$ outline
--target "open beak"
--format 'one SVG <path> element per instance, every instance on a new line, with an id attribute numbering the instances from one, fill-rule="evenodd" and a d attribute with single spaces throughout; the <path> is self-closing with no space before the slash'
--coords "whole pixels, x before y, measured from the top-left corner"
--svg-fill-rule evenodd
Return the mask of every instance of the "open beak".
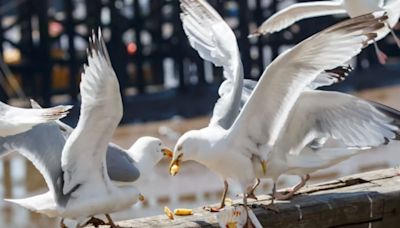
<path id="1" fill-rule="evenodd" d="M 145 197 L 141 194 L 139 194 L 139 198 L 138 198 L 140 202 L 144 202 L 145 201 Z"/>
<path id="2" fill-rule="evenodd" d="M 266 175 L 267 169 L 267 164 L 266 160 L 262 160 L 261 163 L 263 174 Z"/>
<path id="3" fill-rule="evenodd" d="M 170 149 L 166 147 L 165 147 L 161 149 L 162 152 L 165 157 L 172 158 L 173 156 L 173 151 Z"/>
<path id="4" fill-rule="evenodd" d="M 171 163 L 169 167 L 169 171 L 171 176 L 174 176 L 179 172 L 180 168 L 180 162 L 182 155 L 182 154 L 178 156 L 175 160 L 171 161 Z"/>

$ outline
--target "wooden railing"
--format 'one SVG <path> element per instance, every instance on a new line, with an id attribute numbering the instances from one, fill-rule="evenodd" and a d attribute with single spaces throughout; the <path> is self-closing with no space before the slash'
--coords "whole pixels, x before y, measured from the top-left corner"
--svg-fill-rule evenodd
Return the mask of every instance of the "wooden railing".
<path id="1" fill-rule="evenodd" d="M 270 203 L 269 196 L 259 196 L 259 201 L 250 203 L 253 211 L 263 226 L 267 228 L 272 227 L 305 227 L 310 228 L 333 227 L 399 227 L 400 221 L 400 169 L 388 169 L 359 174 L 338 179 L 330 182 L 309 186 L 305 188 L 290 202 L 277 202 L 276 205 L 280 212 L 277 213 L 263 209 L 261 205 L 266 205 Z M 187 228 L 194 227 L 219 227 L 214 213 L 205 212 L 201 209 L 196 209 L 193 216 L 183 217 L 175 216 L 175 220 L 170 220 L 164 215 L 121 222 L 118 224 L 125 227 L 183 227 Z"/>

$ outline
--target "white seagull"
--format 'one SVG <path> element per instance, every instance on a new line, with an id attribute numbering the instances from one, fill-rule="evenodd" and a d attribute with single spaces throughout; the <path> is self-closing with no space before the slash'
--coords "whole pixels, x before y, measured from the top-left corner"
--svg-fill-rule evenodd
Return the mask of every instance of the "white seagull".
<path id="1" fill-rule="evenodd" d="M 312 90 L 304 91 L 298 99 L 279 135 L 278 139 L 271 150 L 267 150 L 266 172 L 260 166 L 260 157 L 254 156 L 252 159 L 254 171 L 257 178 L 270 178 L 274 181 L 272 197 L 283 200 L 291 198 L 295 192 L 305 185 L 306 181 L 310 178 L 309 174 L 318 170 L 330 167 L 364 151 L 388 144 L 393 140 L 400 140 L 400 112 L 391 108 L 378 103 L 365 101 L 356 97 L 343 93 Z M 302 180 L 285 194 L 276 192 L 276 182 L 281 174 L 299 175 Z M 254 191 L 260 179 L 248 193 L 249 197 L 254 197 Z"/>
<path id="2" fill-rule="evenodd" d="M 400 41 L 392 29 L 398 22 L 400 15 L 400 0 L 395 0 L 387 1 L 385 5 L 384 0 L 341 0 L 337 1 L 316 1 L 294 4 L 276 13 L 266 20 L 250 37 L 254 36 L 265 35 L 263 34 L 278 32 L 303 19 L 328 15 L 341 14 L 347 13 L 351 18 L 378 11 L 386 11 L 388 15 L 387 26 L 379 31 L 375 42 L 385 37 L 390 33 L 392 34 L 398 47 L 400 47 Z M 382 64 L 386 62 L 387 57 L 374 42 L 375 48 L 379 60 Z"/>
<path id="3" fill-rule="evenodd" d="M 34 126 L 43 123 L 54 121 L 65 117 L 68 113 L 72 106 L 60 106 L 38 110 L 36 109 L 31 109 L 19 108 L 8 105 L 0 101 L 0 137 L 3 137 L 18 134 L 30 130 Z"/>
<path id="4" fill-rule="evenodd" d="M 332 69 L 344 63 L 356 55 L 370 42 L 376 37 L 376 31 L 384 26 L 383 22 L 387 17 L 381 12 L 355 18 L 335 25 L 313 36 L 281 55 L 268 66 L 256 87 L 248 99 L 244 107 L 232 125 L 227 130 L 218 125 L 211 125 L 203 129 L 190 131 L 184 134 L 178 141 L 175 147 L 173 159 L 170 165 L 170 175 L 176 175 L 182 161 L 193 160 L 199 162 L 226 179 L 230 178 L 238 180 L 246 194 L 248 187 L 256 175 L 253 168 L 252 159 L 255 155 L 259 157 L 264 165 L 267 160 L 267 153 L 265 149 L 271 150 L 278 138 L 280 130 L 284 125 L 291 109 L 302 92 L 325 69 Z M 209 29 L 205 32 L 210 36 L 217 27 L 215 23 L 222 20 L 204 0 L 181 0 L 181 6 L 184 11 L 183 17 L 192 17 Z M 211 35 L 210 41 L 214 44 L 199 42 L 198 46 L 209 52 L 211 56 L 216 56 L 215 44 L 220 45 L 219 50 L 230 50 L 229 42 L 218 40 L 216 36 Z M 193 36 L 200 37 L 200 29 L 194 26 L 191 30 Z M 223 57 L 229 55 L 229 51 L 223 53 Z M 247 200 L 244 196 L 244 203 L 247 204 Z"/>
<path id="5" fill-rule="evenodd" d="M 190 2 L 183 2 L 181 6 L 183 11 L 181 18 L 184 30 L 192 47 L 196 50 L 202 58 L 213 63 L 217 66 L 222 66 L 224 70 L 223 74 L 226 79 L 220 87 L 219 92 L 220 98 L 214 108 L 213 116 L 210 122 L 209 126 L 219 126 L 225 129 L 229 129 L 232 125 L 240 111 L 241 107 L 247 99 L 257 83 L 251 80 L 243 79 L 243 68 L 235 35 L 229 26 L 210 5 L 204 3 L 203 7 L 210 13 L 214 15 L 215 20 L 211 20 L 203 21 L 192 6 Z M 333 84 L 342 81 L 347 76 L 351 69 L 347 66 L 343 66 L 331 70 L 327 70 L 319 75 L 309 86 L 310 89 Z M 224 192 L 219 208 L 204 207 L 207 210 L 215 211 L 224 206 L 224 200 L 228 187 L 228 183 L 224 179 Z"/>
<path id="6" fill-rule="evenodd" d="M 81 113 L 76 130 L 57 124 L 42 124 L 23 134 L 15 136 L 0 138 L 1 146 L 1 153 L 12 150 L 17 150 L 31 161 L 45 178 L 49 191 L 46 193 L 24 199 L 11 199 L 7 200 L 34 211 L 53 217 L 62 217 L 60 225 L 64 227 L 63 218 L 76 220 L 79 228 L 87 218 L 92 217 L 91 222 L 99 222 L 91 216 L 105 214 L 111 226 L 116 227 L 111 218 L 108 214 L 126 209 L 135 203 L 143 197 L 133 185 L 139 175 L 146 172 L 161 160 L 162 156 L 167 152 L 173 152 L 163 148 L 160 139 L 149 137 L 141 138 L 127 151 L 108 143 L 122 116 L 122 102 L 119 91 L 119 84 L 113 69 L 100 31 L 97 37 L 93 35 L 88 53 L 88 66 L 85 65 L 80 87 L 82 98 Z M 62 131 L 66 131 L 65 135 Z"/>

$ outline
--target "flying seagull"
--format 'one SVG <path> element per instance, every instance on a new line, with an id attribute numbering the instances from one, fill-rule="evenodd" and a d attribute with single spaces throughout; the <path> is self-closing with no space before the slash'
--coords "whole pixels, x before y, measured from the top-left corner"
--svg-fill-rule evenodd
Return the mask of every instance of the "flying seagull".
<path id="1" fill-rule="evenodd" d="M 219 126 L 225 129 L 229 129 L 232 125 L 240 111 L 241 107 L 248 98 L 255 86 L 257 82 L 243 78 L 243 68 L 237 43 L 236 38 L 232 30 L 220 16 L 211 6 L 204 4 L 204 6 L 210 14 L 214 15 L 214 20 L 202 20 L 195 10 L 191 5 L 183 3 L 181 6 L 183 11 L 181 18 L 184 30 L 192 47 L 196 50 L 203 59 L 211 62 L 215 65 L 224 69 L 223 74 L 226 79 L 220 87 L 219 92 L 220 97 L 214 108 L 213 116 L 210 122 L 209 126 Z M 313 89 L 342 81 L 352 69 L 350 66 L 342 66 L 331 70 L 327 70 L 322 73 L 309 85 L 309 89 Z M 225 205 L 224 199 L 228 188 L 228 183 L 224 179 L 224 193 L 219 208 L 205 207 L 206 210 L 217 211 Z M 210 31 L 210 27 L 215 28 Z"/>
<path id="2" fill-rule="evenodd" d="M 374 39 L 377 41 L 385 37 L 390 33 L 392 34 L 398 47 L 400 47 L 400 41 L 392 29 L 398 22 L 400 15 L 400 1 L 396 0 L 386 1 L 386 5 L 383 0 L 341 0 L 339 1 L 316 1 L 294 4 L 278 12 L 266 20 L 250 37 L 262 35 L 269 33 L 278 32 L 303 19 L 328 15 L 341 14 L 347 13 L 351 18 L 378 11 L 386 11 L 388 15 L 389 19 L 387 20 L 386 27 L 377 32 L 378 36 Z M 386 61 L 387 57 L 379 48 L 375 41 L 374 45 L 379 60 L 383 65 Z"/>
<path id="3" fill-rule="evenodd" d="M 31 129 L 36 125 L 53 121 L 63 118 L 67 115 L 72 106 L 58 106 L 39 110 L 31 109 L 19 108 L 8 105 L 0 101 L 0 137 L 4 137 L 17 134 L 22 133 Z"/>
<path id="4" fill-rule="evenodd" d="M 159 139 L 148 137 L 141 138 L 127 151 L 109 143 L 110 139 L 122 116 L 122 102 L 119 91 L 118 81 L 111 64 L 100 30 L 97 35 L 92 36 L 88 53 L 88 66 L 85 65 L 80 87 L 82 98 L 81 115 L 76 129 L 69 128 L 67 134 L 62 133 L 67 128 L 56 123 L 40 125 L 20 136 L 1 138 L 1 151 L 17 150 L 31 161 L 45 178 L 49 191 L 46 193 L 24 199 L 12 199 L 8 200 L 34 211 L 45 214 L 51 217 L 62 217 L 60 225 L 64 228 L 63 218 L 76 220 L 79 227 L 88 218 L 100 214 L 105 214 L 111 227 L 116 227 L 109 214 L 128 208 L 143 197 L 133 184 L 141 173 L 148 172 L 162 157 L 164 153 L 170 151 L 163 147 Z M 51 138 L 51 143 L 38 143 L 37 139 L 45 142 Z"/>
<path id="5" fill-rule="evenodd" d="M 281 55 L 269 65 L 252 93 L 231 127 L 225 129 L 220 126 L 209 126 L 200 130 L 189 131 L 180 138 L 175 146 L 173 159 L 170 165 L 170 174 L 177 175 L 181 162 L 191 160 L 199 162 L 226 179 L 230 178 L 238 180 L 243 188 L 245 195 L 252 180 L 256 177 L 252 166 L 252 156 L 260 156 L 263 165 L 267 161 L 265 148 L 272 148 L 292 108 L 301 92 L 326 69 L 332 69 L 344 63 L 360 52 L 364 46 L 373 41 L 376 36 L 374 32 L 385 25 L 381 22 L 387 17 L 381 12 L 359 17 L 337 24 L 313 36 Z M 199 22 L 209 25 L 208 29 L 209 33 L 221 28 L 212 25 L 221 19 L 204 0 L 182 0 L 181 5 L 185 15 L 192 16 Z M 199 43 L 210 52 L 214 50 L 214 47 L 204 43 Z M 223 45 L 228 42 L 222 42 L 213 36 L 212 41 L 219 45 Z M 220 50 L 229 50 L 228 46 L 222 46 Z M 197 28 L 191 31 L 198 36 Z M 244 204 L 247 204 L 247 200 L 244 196 Z"/>

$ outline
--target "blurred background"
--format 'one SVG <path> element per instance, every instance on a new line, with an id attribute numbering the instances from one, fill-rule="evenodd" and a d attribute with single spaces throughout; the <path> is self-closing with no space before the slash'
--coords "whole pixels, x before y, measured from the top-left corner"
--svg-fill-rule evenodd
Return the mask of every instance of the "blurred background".
<path id="1" fill-rule="evenodd" d="M 79 87 L 81 68 L 86 59 L 87 40 L 92 29 L 102 28 L 114 68 L 118 76 L 124 103 L 124 117 L 120 127 L 115 133 L 114 142 L 126 148 L 142 135 L 159 136 L 172 148 L 178 136 L 190 129 L 197 129 L 206 126 L 217 96 L 218 87 L 222 81 L 222 71 L 211 64 L 203 61 L 189 45 L 181 26 L 179 15 L 179 1 L 173 0 L 0 0 L 0 96 L 1 100 L 17 106 L 28 107 L 27 98 L 34 98 L 44 106 L 63 104 L 74 104 L 74 109 L 64 121 L 74 126 L 79 118 Z M 279 33 L 258 39 L 248 39 L 247 35 L 273 13 L 298 1 L 290 0 L 209 0 L 235 31 L 241 51 L 245 77 L 257 80 L 264 69 L 277 55 L 309 36 L 344 18 L 331 16 L 305 20 Z M 164 205 L 174 208 L 202 206 L 219 200 L 223 185 L 221 179 L 196 163 L 184 164 L 182 172 L 176 177 L 170 178 L 167 171 L 168 161 L 162 161 L 151 174 L 142 178 L 137 185 L 146 198 L 146 202 L 136 206 L 131 210 L 115 215 L 116 219 L 127 219 L 160 214 Z M 347 81 L 325 89 L 349 92 L 367 99 L 378 101 L 396 108 L 400 109 L 400 52 L 392 37 L 379 41 L 379 47 L 390 57 L 387 65 L 379 65 L 373 47 L 367 48 L 352 64 L 356 68 Z M 32 164 L 16 152 L 0 160 L 0 198 L 21 198 L 47 190 L 44 181 Z M 327 170 L 313 174 L 310 182 L 318 182 L 357 172 L 395 166 L 400 164 L 399 143 L 366 153 Z M 0 200 L 0 227 L 54 227 L 59 222 Z M 279 187 L 291 186 L 299 180 L 295 177 L 282 177 Z M 269 193 L 272 183 L 264 182 L 258 193 Z"/>

